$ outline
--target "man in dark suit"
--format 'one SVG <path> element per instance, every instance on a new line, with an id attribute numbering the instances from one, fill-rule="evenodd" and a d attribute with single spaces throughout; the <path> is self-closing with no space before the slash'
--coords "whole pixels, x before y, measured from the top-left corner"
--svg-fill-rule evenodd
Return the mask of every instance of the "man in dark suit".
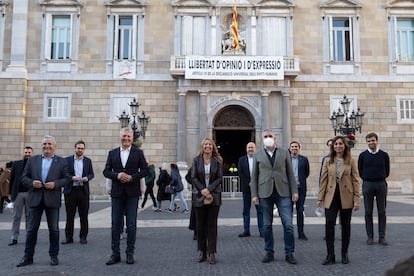
<path id="1" fill-rule="evenodd" d="M 14 161 L 10 176 L 10 188 L 11 200 L 14 205 L 14 211 L 12 225 L 12 229 L 11 242 L 7 245 L 12 246 L 17 244 L 20 228 L 21 219 L 24 208 L 25 214 L 25 223 L 27 228 L 29 208 L 27 203 L 28 197 L 28 188 L 21 184 L 21 178 L 23 171 L 28 159 L 33 156 L 33 148 L 27 145 L 24 149 L 24 156 L 23 160 Z"/>
<path id="2" fill-rule="evenodd" d="M 65 159 L 55 155 L 56 145 L 55 137 L 47 135 L 42 139 L 42 154 L 32 157 L 28 160 L 23 172 L 22 179 L 22 184 L 29 189 L 28 195 L 29 213 L 29 219 L 24 256 L 21 261 L 17 266 L 18 267 L 29 265 L 33 263 L 33 257 L 39 228 L 43 211 L 45 211 L 48 225 L 50 245 L 49 249 L 50 261 L 50 265 L 58 265 L 59 241 L 59 210 L 61 206 L 61 201 L 62 189 L 71 179 Z"/>
<path id="3" fill-rule="evenodd" d="M 266 254 L 262 261 L 264 264 L 274 260 L 274 241 L 272 225 L 273 221 L 273 207 L 276 203 L 283 226 L 285 250 L 285 258 L 288 263 L 293 264 L 297 264 L 294 254 L 294 229 L 292 219 L 292 201 L 296 202 L 298 198 L 297 186 L 291 163 L 289 152 L 284 149 L 276 147 L 276 136 L 272 130 L 266 129 L 262 134 L 264 148 L 257 151 L 254 155 L 253 170 L 250 184 L 253 204 L 262 206 L 263 211 L 264 229 L 264 238 Z"/>
<path id="4" fill-rule="evenodd" d="M 81 244 L 87 244 L 88 224 L 89 198 L 90 191 L 89 188 L 89 181 L 94 178 L 94 173 L 91 159 L 85 156 L 84 155 L 85 145 L 84 141 L 80 140 L 75 143 L 75 154 L 66 158 L 70 175 L 72 176 L 72 181 L 66 185 L 63 192 L 65 197 L 66 217 L 67 215 L 66 221 L 65 234 L 66 238 L 61 244 L 68 244 L 73 243 L 74 225 L 74 220 L 77 207 L 80 220 L 80 233 L 79 235 Z"/>
<path id="5" fill-rule="evenodd" d="M 238 165 L 238 174 L 240 179 L 241 189 L 243 197 L 243 225 L 244 229 L 243 233 L 239 234 L 239 237 L 246 237 L 250 236 L 250 220 L 251 198 L 251 192 L 249 184 L 253 167 L 253 155 L 256 150 L 256 146 L 254 142 L 249 142 L 246 147 L 246 154 L 239 158 Z M 260 205 L 255 205 L 257 216 L 257 220 L 259 233 L 260 237 L 263 237 L 263 215 L 261 206 Z"/>
<path id="6" fill-rule="evenodd" d="M 292 165 L 296 180 L 298 189 L 299 198 L 296 204 L 297 220 L 298 238 L 302 240 L 309 240 L 304 233 L 304 204 L 306 196 L 307 188 L 307 178 L 310 173 L 310 169 L 309 162 L 307 157 L 299 154 L 300 148 L 300 144 L 296 141 L 291 141 L 289 148 L 291 155 L 291 159 Z"/>
<path id="7" fill-rule="evenodd" d="M 111 242 L 112 254 L 110 258 L 105 264 L 112 265 L 121 262 L 120 251 L 120 236 L 122 228 L 122 224 L 124 213 L 126 217 L 127 237 L 126 260 L 127 264 L 134 264 L 134 254 L 136 235 L 136 227 L 138 200 L 141 194 L 140 185 L 140 179 L 144 177 L 148 174 L 148 166 L 142 151 L 134 146 L 132 146 L 133 136 L 133 131 L 129 128 L 123 128 L 120 132 L 120 138 L 121 146 L 109 151 L 107 159 L 103 173 L 105 177 L 112 180 L 111 199 L 111 206 L 112 210 L 111 215 L 112 220 L 111 225 Z"/>

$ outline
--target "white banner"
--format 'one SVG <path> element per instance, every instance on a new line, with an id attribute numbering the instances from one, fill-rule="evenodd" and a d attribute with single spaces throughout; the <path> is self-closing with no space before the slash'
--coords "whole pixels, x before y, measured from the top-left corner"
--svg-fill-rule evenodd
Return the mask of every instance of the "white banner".
<path id="1" fill-rule="evenodd" d="M 185 63 L 185 79 L 192 79 L 235 80 L 284 80 L 284 61 L 282 56 L 186 56 Z"/>

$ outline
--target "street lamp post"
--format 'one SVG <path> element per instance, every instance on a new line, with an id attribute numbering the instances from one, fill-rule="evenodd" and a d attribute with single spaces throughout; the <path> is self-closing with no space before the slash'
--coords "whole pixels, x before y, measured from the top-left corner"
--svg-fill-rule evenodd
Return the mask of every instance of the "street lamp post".
<path id="1" fill-rule="evenodd" d="M 352 101 L 353 100 L 348 98 L 344 95 L 343 99 L 339 102 L 343 108 L 339 107 L 337 111 L 333 111 L 329 119 L 331 120 L 332 125 L 335 135 L 340 134 L 346 136 L 351 140 L 355 140 L 355 134 L 358 130 L 360 134 L 362 130 L 362 117 L 365 115 L 360 110 L 359 106 L 356 113 L 355 111 L 349 112 L 349 108 Z M 350 142 L 350 146 L 352 147 L 354 143 Z"/>
<path id="2" fill-rule="evenodd" d="M 131 124 L 131 129 L 133 130 L 134 136 L 134 141 L 140 137 L 142 136 L 145 140 L 145 133 L 147 129 L 148 124 L 150 120 L 150 117 L 145 115 L 144 111 L 141 112 L 141 115 L 138 115 L 138 108 L 141 104 L 136 101 L 135 97 L 129 104 L 131 113 L 133 118 L 133 120 Z M 121 128 L 128 127 L 130 122 L 131 117 L 127 114 L 125 110 L 118 117 L 121 124 Z M 138 128 L 137 120 L 138 120 L 141 129 L 139 131 Z"/>

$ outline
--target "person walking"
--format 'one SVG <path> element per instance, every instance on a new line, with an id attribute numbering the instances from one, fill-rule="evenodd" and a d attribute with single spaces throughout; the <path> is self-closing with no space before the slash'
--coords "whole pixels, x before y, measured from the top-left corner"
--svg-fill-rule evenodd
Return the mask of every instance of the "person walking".
<path id="1" fill-rule="evenodd" d="M 174 190 L 174 194 L 171 194 L 171 199 L 170 206 L 168 210 L 168 212 L 172 212 L 176 209 L 175 204 L 175 199 L 177 195 L 180 200 L 182 205 L 184 209 L 182 212 L 186 214 L 189 213 L 189 209 L 187 204 L 184 198 L 183 191 L 184 187 L 182 181 L 178 168 L 177 164 L 172 163 L 171 165 L 170 163 L 171 172 L 171 176 L 172 182 L 171 186 L 172 186 Z"/>
<path id="2" fill-rule="evenodd" d="M 157 180 L 156 183 L 158 187 L 157 196 L 157 208 L 154 212 L 162 212 L 162 201 L 167 200 L 171 200 L 171 195 L 166 193 L 165 194 L 165 189 L 169 184 L 171 180 L 171 178 L 167 170 L 168 168 L 168 164 L 166 163 L 162 163 L 161 167 L 159 169 L 159 175 Z"/>
<path id="3" fill-rule="evenodd" d="M 386 179 L 390 173 L 390 162 L 389 155 L 383 150 L 379 149 L 378 142 L 378 134 L 371 132 L 366 137 L 366 141 L 368 145 L 368 149 L 359 154 L 358 165 L 359 173 L 363 181 L 362 187 L 365 211 L 365 222 L 367 237 L 367 244 L 372 245 L 374 241 L 373 220 L 373 210 L 374 198 L 376 198 L 376 202 L 378 214 L 378 230 L 379 238 L 378 243 L 384 246 L 388 246 L 388 242 L 385 238 L 386 222 L 386 209 L 387 187 Z"/>
<path id="4" fill-rule="evenodd" d="M 155 167 L 153 164 L 149 164 L 148 162 L 148 174 L 145 178 L 145 183 L 146 187 L 144 195 L 142 205 L 141 203 L 141 208 L 144 208 L 146 202 L 148 197 L 149 194 L 151 198 L 153 203 L 153 210 L 156 210 L 157 208 L 157 202 L 156 202 L 153 190 L 155 178 Z"/>
<path id="5" fill-rule="evenodd" d="M 10 161 L 5 164 L 5 168 L 1 168 L 0 181 L 0 213 L 3 213 L 3 209 L 5 204 L 10 202 L 9 195 L 10 197 L 10 183 L 9 179 L 11 171 L 13 165 L 13 161 Z"/>
<path id="6" fill-rule="evenodd" d="M 112 265 L 121 262 L 120 249 L 120 236 L 122 229 L 122 221 L 125 213 L 126 219 L 127 235 L 126 264 L 134 264 L 134 255 L 136 236 L 137 211 L 138 207 L 138 199 L 141 194 L 140 187 L 140 179 L 148 174 L 148 166 L 143 151 L 132 145 L 133 137 L 133 130 L 129 128 L 123 128 L 120 132 L 120 140 L 121 146 L 113 149 L 109 151 L 103 174 L 107 178 L 112 179 L 111 198 L 111 243 L 112 255 L 106 263 L 106 265 Z"/>
<path id="7" fill-rule="evenodd" d="M 262 260 L 263 264 L 274 260 L 274 240 L 272 224 L 273 222 L 273 207 L 276 203 L 283 226 L 285 250 L 285 261 L 291 264 L 296 264 L 297 260 L 294 256 L 294 231 L 292 219 L 292 202 L 298 201 L 298 194 L 297 185 L 290 158 L 289 151 L 276 147 L 276 137 L 273 131 L 269 129 L 265 129 L 262 134 L 264 148 L 257 151 L 254 155 L 253 166 L 253 170 L 250 184 L 252 196 L 252 203 L 256 205 L 260 204 L 263 209 L 264 231 L 264 238 L 266 255 Z"/>
<path id="8" fill-rule="evenodd" d="M 27 231 L 24 255 L 17 267 L 21 267 L 33 264 L 33 259 L 35 248 L 37 241 L 37 237 L 42 215 L 45 211 L 49 232 L 49 240 L 50 244 L 49 249 L 50 261 L 50 265 L 54 266 L 58 265 L 59 241 L 59 212 L 61 205 L 62 188 L 71 181 L 71 176 L 69 172 L 66 160 L 59 156 L 55 155 L 56 145 L 56 141 L 53 136 L 45 135 L 42 141 L 42 154 L 34 156 L 28 159 L 24 169 L 21 182 L 28 190 L 29 219 Z"/>
<path id="9" fill-rule="evenodd" d="M 10 176 L 10 185 L 11 202 L 13 202 L 14 210 L 12 222 L 11 236 L 11 240 L 8 246 L 12 246 L 18 244 L 18 238 L 20 231 L 20 227 L 21 219 L 24 209 L 25 217 L 25 228 L 27 231 L 28 225 L 28 216 L 29 212 L 28 199 L 28 188 L 22 184 L 21 179 L 23 171 L 28 159 L 33 156 L 33 148 L 27 145 L 24 149 L 24 156 L 22 160 L 14 161 Z"/>
<path id="10" fill-rule="evenodd" d="M 296 180 L 298 189 L 298 201 L 296 202 L 297 222 L 298 238 L 301 240 L 308 240 L 304 232 L 304 205 L 306 197 L 307 189 L 307 179 L 310 173 L 310 169 L 309 162 L 307 157 L 300 154 L 300 150 L 301 146 L 299 142 L 295 141 L 292 141 L 289 147 L 291 158 L 292 165 Z"/>
<path id="11" fill-rule="evenodd" d="M 238 169 L 238 174 L 240 181 L 240 185 L 242 193 L 243 201 L 243 232 L 238 237 L 250 237 L 250 211 L 252 202 L 251 199 L 251 190 L 249 185 L 253 168 L 253 156 L 256 151 L 256 146 L 254 142 L 249 142 L 246 146 L 246 154 L 239 158 L 237 169 Z M 259 204 L 255 206 L 259 233 L 260 237 L 263 237 L 263 213 L 262 208 Z"/>
<path id="12" fill-rule="evenodd" d="M 191 170 L 191 182 L 196 193 L 194 203 L 196 219 L 196 229 L 199 254 L 197 261 L 203 262 L 208 258 L 209 264 L 215 264 L 216 260 L 215 255 L 217 251 L 217 224 L 221 201 L 223 170 L 223 161 L 213 140 L 209 138 L 205 138 L 201 142 L 198 152 L 193 160 Z"/>
<path id="13" fill-rule="evenodd" d="M 335 264 L 335 251 L 334 247 L 335 233 L 335 225 L 338 212 L 340 213 L 340 217 L 342 233 L 342 248 L 341 252 L 343 264 L 349 264 L 348 250 L 350 239 L 352 210 L 358 211 L 360 204 L 360 183 L 358 169 L 356 161 L 351 156 L 350 148 L 344 137 L 338 136 L 333 139 L 329 158 L 325 160 L 322 171 L 321 183 L 317 198 L 317 207 L 325 206 L 325 229 L 327 253 L 327 258 L 321 263 L 324 265 Z"/>
<path id="14" fill-rule="evenodd" d="M 88 228 L 89 196 L 90 192 L 89 183 L 94 177 L 94 173 L 91 159 L 85 156 L 84 153 L 86 145 L 84 141 L 80 140 L 75 143 L 75 154 L 67 157 L 66 159 L 69 171 L 73 180 L 66 185 L 63 192 L 65 200 L 66 214 L 65 239 L 61 244 L 69 244 L 73 243 L 74 225 L 74 220 L 77 208 L 79 213 L 80 223 L 80 231 L 79 236 L 81 245 L 87 243 Z"/>

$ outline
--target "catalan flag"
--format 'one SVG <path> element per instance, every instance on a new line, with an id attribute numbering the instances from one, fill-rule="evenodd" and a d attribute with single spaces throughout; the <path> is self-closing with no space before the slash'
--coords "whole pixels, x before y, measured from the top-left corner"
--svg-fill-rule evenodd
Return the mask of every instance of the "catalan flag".
<path id="1" fill-rule="evenodd" d="M 238 30 L 238 16 L 237 11 L 236 2 L 234 2 L 233 14 L 231 27 L 231 31 L 233 38 L 234 42 L 233 44 L 233 48 L 237 50 L 239 47 Z"/>

